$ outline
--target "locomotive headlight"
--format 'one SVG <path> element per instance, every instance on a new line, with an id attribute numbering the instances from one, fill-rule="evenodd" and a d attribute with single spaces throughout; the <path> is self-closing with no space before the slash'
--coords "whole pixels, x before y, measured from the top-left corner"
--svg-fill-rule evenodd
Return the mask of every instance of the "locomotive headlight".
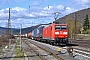
<path id="1" fill-rule="evenodd" d="M 55 32 L 55 34 L 59 34 L 59 32 Z"/>
<path id="2" fill-rule="evenodd" d="M 63 32 L 63 34 L 67 34 L 67 32 Z"/>

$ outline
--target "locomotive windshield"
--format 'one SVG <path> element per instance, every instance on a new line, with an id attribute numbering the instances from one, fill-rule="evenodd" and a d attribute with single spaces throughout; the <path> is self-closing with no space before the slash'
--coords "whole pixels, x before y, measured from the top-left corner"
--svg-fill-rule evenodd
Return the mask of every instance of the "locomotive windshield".
<path id="1" fill-rule="evenodd" d="M 66 30 L 68 28 L 65 26 L 61 26 L 61 30 Z"/>
<path id="2" fill-rule="evenodd" d="M 65 26 L 55 26 L 55 30 L 66 30 L 68 28 Z"/>

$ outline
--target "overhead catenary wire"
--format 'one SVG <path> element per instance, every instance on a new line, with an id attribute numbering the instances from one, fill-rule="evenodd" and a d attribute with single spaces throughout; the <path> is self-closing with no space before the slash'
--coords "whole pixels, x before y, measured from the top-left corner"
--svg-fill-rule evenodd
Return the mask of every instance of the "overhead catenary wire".
<path id="1" fill-rule="evenodd" d="M 65 14 L 66 16 L 66 8 L 71 5 L 77 2 L 79 0 L 75 0 L 66 6 L 64 6 Z"/>
<path id="2" fill-rule="evenodd" d="M 67 7 L 77 2 L 79 0 L 73 0 L 75 1 L 71 3 L 66 6 Z"/>
<path id="3" fill-rule="evenodd" d="M 37 11 L 43 2 L 45 0 L 42 0 L 38 7 L 35 11 L 36 13 Z"/>

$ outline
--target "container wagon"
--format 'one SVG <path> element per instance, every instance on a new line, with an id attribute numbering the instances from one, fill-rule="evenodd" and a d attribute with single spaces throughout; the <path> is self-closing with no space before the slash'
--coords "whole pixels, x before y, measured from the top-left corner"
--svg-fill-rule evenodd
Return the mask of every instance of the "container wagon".
<path id="1" fill-rule="evenodd" d="M 32 39 L 38 40 L 42 40 L 42 36 L 43 28 L 49 24 L 43 24 L 41 25 L 32 31 Z"/>

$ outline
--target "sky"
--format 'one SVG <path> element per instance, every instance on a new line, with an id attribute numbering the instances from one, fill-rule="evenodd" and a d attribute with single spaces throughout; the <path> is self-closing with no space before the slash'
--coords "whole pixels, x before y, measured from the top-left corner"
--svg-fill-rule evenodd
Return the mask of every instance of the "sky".
<path id="1" fill-rule="evenodd" d="M 0 0 L 0 26 L 3 27 L 8 27 L 9 11 L 9 7 L 10 9 L 10 18 L 11 28 L 20 28 L 20 27 L 24 28 L 34 26 L 39 24 L 43 24 L 52 23 L 54 20 L 55 22 L 55 17 L 57 17 L 57 19 L 69 14 L 74 12 L 77 11 L 88 8 L 90 7 L 90 0 Z"/>

